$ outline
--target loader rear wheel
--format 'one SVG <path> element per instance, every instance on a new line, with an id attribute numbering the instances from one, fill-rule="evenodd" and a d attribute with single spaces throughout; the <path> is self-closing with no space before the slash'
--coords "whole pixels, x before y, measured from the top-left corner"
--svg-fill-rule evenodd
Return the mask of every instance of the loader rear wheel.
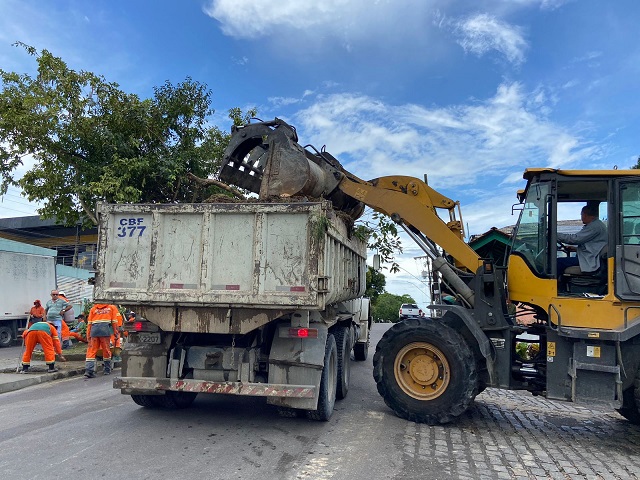
<path id="1" fill-rule="evenodd" d="M 477 391 L 477 374 L 476 363 L 471 350 L 462 336 L 450 327 L 425 318 L 411 318 L 396 324 L 384 334 L 377 346 L 373 361 L 374 365 L 374 376 L 378 391 L 384 399 L 386 404 L 400 417 L 411 421 L 433 425 L 448 423 L 466 411 L 473 401 Z"/>
<path id="2" fill-rule="evenodd" d="M 327 338 L 325 349 L 324 366 L 322 372 L 319 393 L 318 405 L 316 410 L 307 411 L 307 418 L 320 421 L 328 421 L 332 414 L 334 408 L 336 396 L 337 368 L 337 349 L 335 339 L 330 333 Z"/>
<path id="3" fill-rule="evenodd" d="M 154 402 L 155 395 L 131 395 L 132 400 L 137 404 L 143 407 L 148 408 L 157 408 L 158 405 Z"/>
<path id="4" fill-rule="evenodd" d="M 640 425 L 640 368 L 636 375 L 634 385 L 623 392 L 623 406 L 617 410 L 620 414 L 633 424 Z"/>
<path id="5" fill-rule="evenodd" d="M 342 327 L 338 327 L 333 333 L 336 342 L 337 350 L 337 356 L 338 360 L 337 365 L 337 374 L 336 397 L 339 400 L 344 399 L 347 395 L 349 389 L 350 377 L 350 360 L 351 332 L 349 328 Z"/>

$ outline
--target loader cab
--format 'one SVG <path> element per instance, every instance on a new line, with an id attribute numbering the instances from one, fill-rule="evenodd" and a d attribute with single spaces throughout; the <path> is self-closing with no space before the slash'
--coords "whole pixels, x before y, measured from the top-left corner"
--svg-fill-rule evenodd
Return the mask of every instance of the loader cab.
<path id="1" fill-rule="evenodd" d="M 567 171 L 547 169 L 533 169 L 525 171 L 524 178 L 528 181 L 526 189 L 519 193 L 521 204 L 520 216 L 513 233 L 509 262 L 508 277 L 510 298 L 530 303 L 537 303 L 546 310 L 549 304 L 547 299 L 555 297 L 577 297 L 602 298 L 613 294 L 623 300 L 640 301 L 640 170 L 617 171 Z M 593 206 L 598 213 L 597 218 L 605 224 L 607 229 L 607 242 L 599 251 L 599 266 L 596 271 L 584 273 L 578 267 L 568 268 L 562 276 L 558 269 L 558 258 L 568 255 L 558 243 L 558 233 L 576 233 L 583 228 L 580 212 L 585 205 Z"/>

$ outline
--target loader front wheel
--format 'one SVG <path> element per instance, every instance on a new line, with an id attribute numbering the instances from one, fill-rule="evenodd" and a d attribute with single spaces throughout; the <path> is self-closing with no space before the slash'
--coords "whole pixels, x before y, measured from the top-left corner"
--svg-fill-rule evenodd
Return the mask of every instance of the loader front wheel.
<path id="1" fill-rule="evenodd" d="M 374 376 L 378 391 L 384 399 L 386 404 L 400 417 L 411 421 L 433 425 L 448 423 L 466 411 L 473 401 L 477 390 L 477 376 L 476 363 L 471 350 L 463 337 L 450 327 L 426 318 L 411 318 L 396 324 L 384 334 L 377 346 L 373 361 L 374 365 Z"/>

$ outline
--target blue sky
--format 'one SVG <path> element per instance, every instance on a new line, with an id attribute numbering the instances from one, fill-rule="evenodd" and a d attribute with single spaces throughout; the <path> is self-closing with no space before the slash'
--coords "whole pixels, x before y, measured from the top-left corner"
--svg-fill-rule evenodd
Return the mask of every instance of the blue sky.
<path id="1" fill-rule="evenodd" d="M 304 0 L 94 1 L 56 1 L 4 0 L 0 2 L 0 65 L 6 70 L 34 73 L 34 60 L 10 44 L 18 40 L 60 56 L 74 69 L 90 70 L 120 84 L 124 90 L 147 97 L 166 80 L 176 83 L 189 76 L 208 85 L 213 93 L 214 123 L 227 129 L 226 111 L 233 107 L 257 107 L 261 119 L 282 118 L 296 126 L 302 143 L 326 147 L 352 172 L 364 179 L 397 174 L 428 177 L 430 186 L 462 204 L 463 220 L 472 235 L 516 222 L 511 212 L 516 190 L 523 187 L 522 172 L 527 167 L 588 168 L 626 168 L 634 164 L 639 154 L 640 113 L 640 43 L 637 39 L 640 5 L 636 0 L 597 1 L 593 0 Z M 388 278 L 388 291 L 411 294 L 421 304 L 426 303 L 425 287 L 419 281 L 419 251 L 407 239 L 401 260 L 402 274 Z M 34 208 L 14 189 L 0 199 L 0 218 L 36 213 Z"/>

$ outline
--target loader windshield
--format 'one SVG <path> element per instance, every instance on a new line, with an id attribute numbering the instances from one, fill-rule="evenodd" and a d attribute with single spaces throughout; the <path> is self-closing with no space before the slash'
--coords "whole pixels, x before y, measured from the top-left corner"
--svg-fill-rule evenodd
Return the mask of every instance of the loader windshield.
<path id="1" fill-rule="evenodd" d="M 549 185 L 545 183 L 533 183 L 529 187 L 522 211 L 514 233 L 512 248 L 512 252 L 523 257 L 533 271 L 541 275 L 545 275 L 550 271 L 549 264 L 548 244 L 547 240 L 549 205 Z"/>

